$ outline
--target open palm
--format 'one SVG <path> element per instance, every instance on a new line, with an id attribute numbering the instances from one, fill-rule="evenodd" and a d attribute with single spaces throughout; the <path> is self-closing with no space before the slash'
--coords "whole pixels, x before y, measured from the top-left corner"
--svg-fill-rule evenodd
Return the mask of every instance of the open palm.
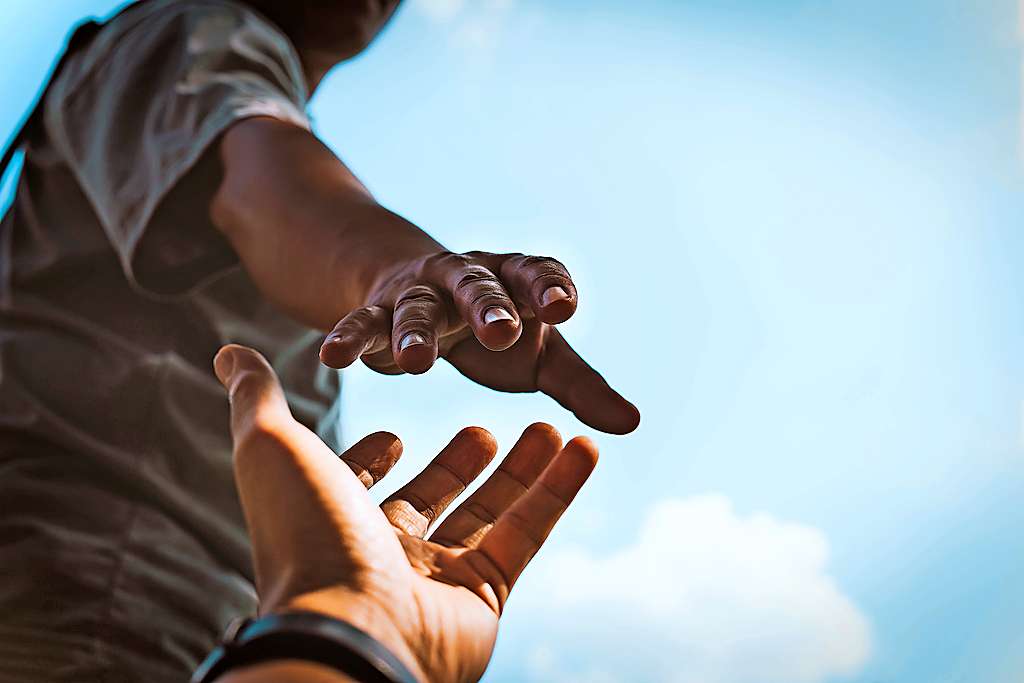
<path id="1" fill-rule="evenodd" d="M 236 477 L 252 540 L 261 612 L 313 609 L 351 622 L 382 641 L 425 681 L 474 681 L 483 673 L 494 646 L 499 617 L 512 586 L 596 464 L 597 451 L 589 440 L 576 438 L 563 448 L 558 433 L 549 425 L 537 424 L 527 429 L 496 471 L 426 538 L 431 525 L 484 469 L 497 451 L 493 437 L 482 428 L 464 428 L 425 469 L 376 508 L 365 491 L 387 473 L 401 454 L 401 442 L 391 434 L 380 432 L 362 439 L 339 458 L 322 441 L 292 418 L 277 380 L 266 361 L 254 351 L 233 345 L 219 353 L 215 369 L 231 395 Z"/>

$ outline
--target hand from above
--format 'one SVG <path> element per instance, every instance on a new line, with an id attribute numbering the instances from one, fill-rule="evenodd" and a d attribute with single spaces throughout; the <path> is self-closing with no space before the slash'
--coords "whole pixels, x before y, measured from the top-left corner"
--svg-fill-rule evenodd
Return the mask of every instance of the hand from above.
<path id="1" fill-rule="evenodd" d="M 578 356 L 553 326 L 570 318 L 577 308 L 577 291 L 565 268 L 554 259 L 514 254 L 440 252 L 406 262 L 382 279 L 371 293 L 367 305 L 348 314 L 334 327 L 321 348 L 321 360 L 330 367 L 343 368 L 360 358 L 370 367 L 382 373 L 423 373 L 440 357 L 444 357 L 464 375 L 481 384 L 502 391 L 519 392 L 543 391 L 575 414 L 583 422 L 608 433 L 628 433 L 639 424 L 639 412 Z"/>
<path id="2" fill-rule="evenodd" d="M 428 528 L 493 458 L 497 446 L 488 431 L 473 427 L 462 430 L 425 469 L 376 508 L 365 490 L 385 475 L 401 454 L 401 442 L 391 434 L 377 433 L 364 438 L 341 456 L 341 461 L 319 438 L 292 418 L 275 375 L 263 357 L 250 349 L 230 345 L 219 352 L 214 366 L 231 399 L 236 480 L 252 541 L 260 611 L 314 610 L 349 621 L 386 645 L 423 680 L 438 683 L 476 680 L 483 673 L 493 649 L 500 615 L 511 588 L 595 466 L 598 452 L 590 441 L 579 437 L 563 447 L 555 429 L 540 423 L 528 428 L 496 471 L 427 538 Z"/>

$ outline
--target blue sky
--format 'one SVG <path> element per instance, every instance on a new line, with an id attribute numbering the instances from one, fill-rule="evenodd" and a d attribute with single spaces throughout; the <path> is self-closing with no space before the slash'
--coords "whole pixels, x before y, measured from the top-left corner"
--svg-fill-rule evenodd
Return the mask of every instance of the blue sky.
<path id="1" fill-rule="evenodd" d="M 358 368 L 347 373 L 344 418 L 349 441 L 378 427 L 398 432 L 408 448 L 395 480 L 407 477 L 461 426 L 479 423 L 509 446 L 521 428 L 538 419 L 596 438 L 603 454 L 598 472 L 522 582 L 508 607 L 489 681 L 676 681 L 684 683 L 954 682 L 1007 683 L 1024 681 L 1024 389 L 1022 275 L 1024 257 L 1018 8 L 1011 0 L 808 1 L 409 0 L 371 51 L 332 73 L 311 105 L 317 131 L 383 201 L 455 249 L 515 250 L 558 256 L 571 269 L 581 290 L 581 308 L 564 333 L 644 413 L 640 430 L 624 438 L 594 434 L 543 397 L 499 395 L 471 385 L 442 363 L 424 377 L 386 378 Z M 4 5 L 3 73 L 0 130 L 12 128 L 74 19 L 117 3 L 67 0 L 55 6 L 12 0 Z"/>

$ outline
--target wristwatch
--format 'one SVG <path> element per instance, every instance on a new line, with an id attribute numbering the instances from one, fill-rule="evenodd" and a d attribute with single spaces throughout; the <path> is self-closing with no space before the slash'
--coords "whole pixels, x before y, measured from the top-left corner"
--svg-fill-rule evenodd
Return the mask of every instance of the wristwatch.
<path id="1" fill-rule="evenodd" d="M 361 683 L 421 683 L 398 658 L 376 639 L 351 624 L 316 612 L 295 611 L 278 614 L 270 614 L 256 619 L 244 618 L 234 621 L 228 628 L 220 643 L 194 672 L 190 683 L 212 683 L 229 670 L 268 661 L 288 659 L 315 662 L 342 672 Z"/>

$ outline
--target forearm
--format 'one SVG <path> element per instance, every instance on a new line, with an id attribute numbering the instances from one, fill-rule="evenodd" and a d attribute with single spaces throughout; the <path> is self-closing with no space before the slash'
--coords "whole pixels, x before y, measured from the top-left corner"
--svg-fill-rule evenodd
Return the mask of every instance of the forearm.
<path id="1" fill-rule="evenodd" d="M 344 315 L 363 304 L 370 289 L 396 265 L 443 248 L 425 232 L 379 205 L 340 161 L 308 131 L 270 119 L 251 119 L 232 126 L 222 139 L 220 151 L 224 174 L 210 211 L 214 223 L 228 239 L 245 268 L 265 296 L 298 321 L 328 331 Z"/>

